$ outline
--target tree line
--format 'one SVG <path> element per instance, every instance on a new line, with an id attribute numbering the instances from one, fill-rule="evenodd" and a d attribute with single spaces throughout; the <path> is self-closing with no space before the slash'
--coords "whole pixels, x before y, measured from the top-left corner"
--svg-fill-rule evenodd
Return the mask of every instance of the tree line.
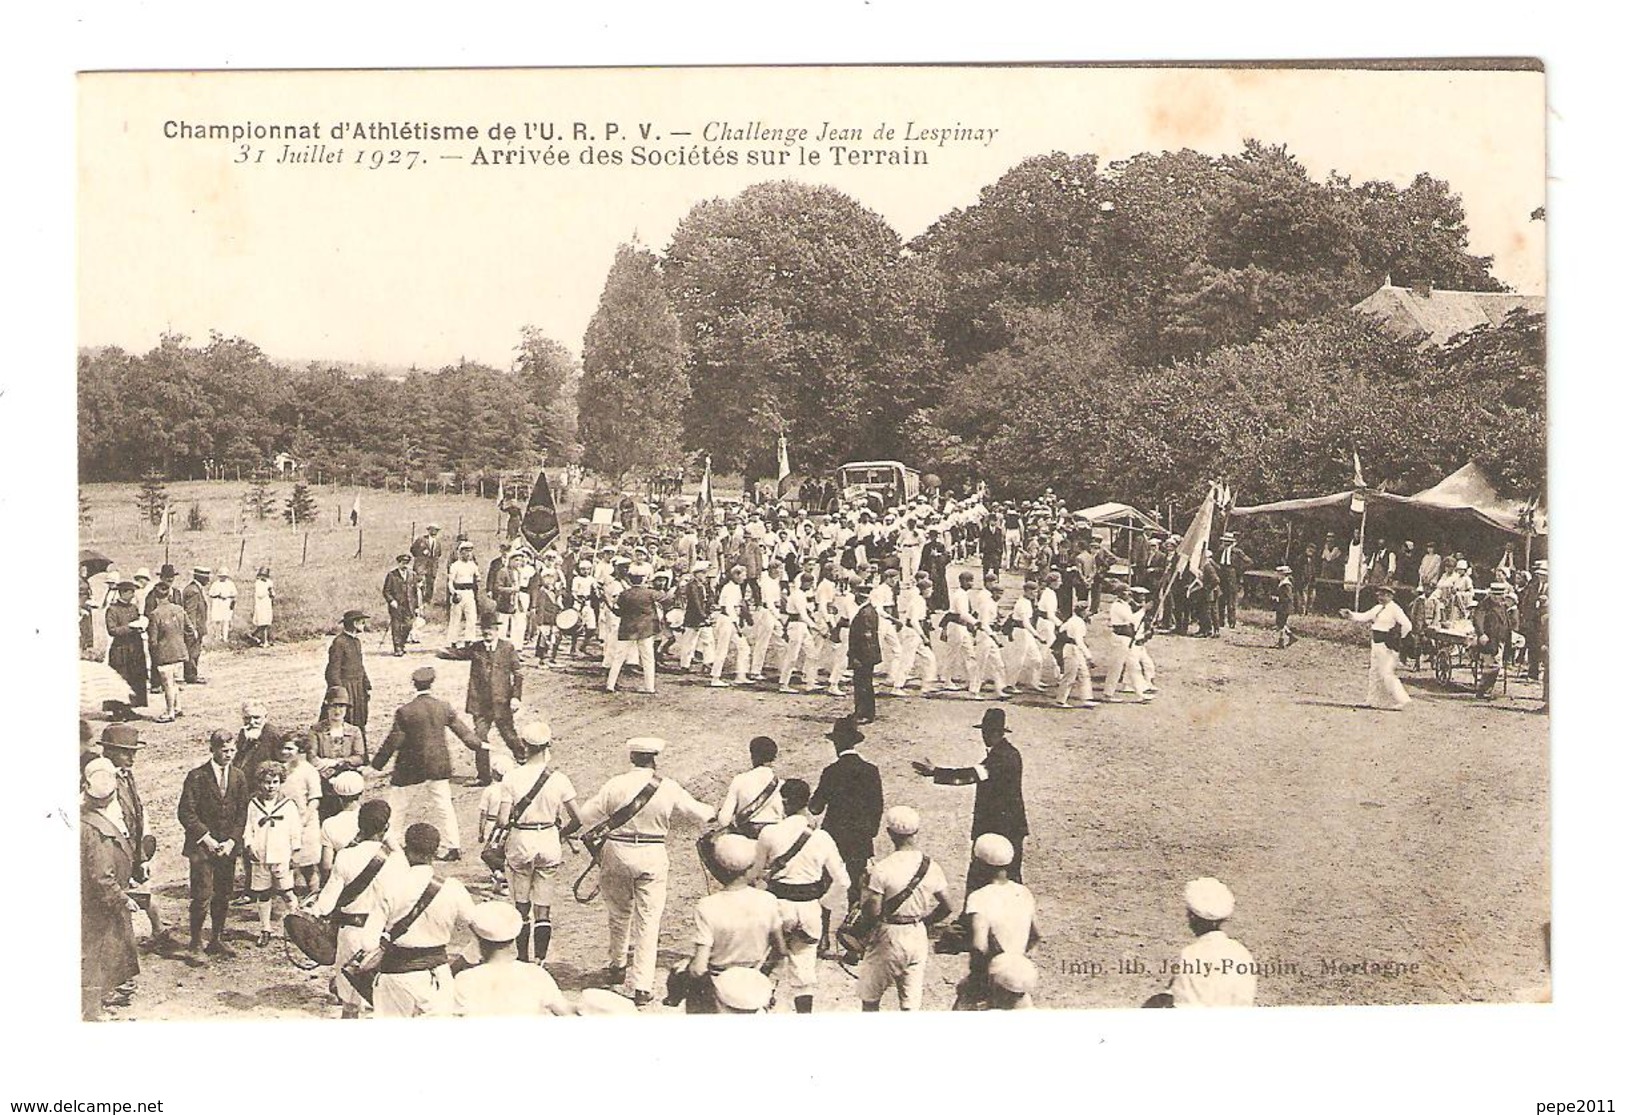
<path id="1" fill-rule="evenodd" d="M 1238 153 L 1158 152 L 1103 166 L 1095 156 L 1052 153 L 1026 159 L 908 243 L 875 213 L 837 189 L 781 180 L 694 205 L 662 251 L 631 243 L 617 251 L 576 367 L 563 347 L 530 329 L 507 371 L 467 364 L 390 381 L 320 367 L 265 377 L 264 358 L 246 342 L 215 337 L 200 350 L 168 338 L 143 358 L 105 350 L 81 355 L 81 467 L 87 478 L 128 478 L 152 467 L 173 471 L 195 457 L 287 451 L 353 471 L 518 467 L 546 450 L 549 460 L 576 459 L 614 480 L 674 470 L 708 453 L 719 470 L 773 476 L 779 433 L 785 434 L 796 471 L 816 471 L 855 457 L 900 457 L 953 483 L 986 480 L 1000 495 L 1054 488 L 1070 501 L 1115 498 L 1151 505 L 1189 497 L 1208 476 L 1227 475 L 1245 501 L 1320 490 L 1349 480 L 1349 451 L 1359 449 L 1369 477 L 1403 491 L 1426 485 L 1475 455 L 1512 491 L 1537 493 L 1545 484 L 1544 319 L 1524 314 L 1439 349 L 1393 339 L 1349 307 L 1384 283 L 1498 291 L 1489 258 L 1469 253 L 1464 207 L 1446 182 L 1421 173 L 1408 185 L 1312 177 L 1286 148 L 1249 141 Z"/>

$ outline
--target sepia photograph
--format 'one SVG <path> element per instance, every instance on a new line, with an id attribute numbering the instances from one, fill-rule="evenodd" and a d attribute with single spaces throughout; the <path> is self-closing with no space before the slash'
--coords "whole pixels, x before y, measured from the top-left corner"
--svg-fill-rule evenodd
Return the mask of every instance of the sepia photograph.
<path id="1" fill-rule="evenodd" d="M 78 779 L 80 1019 L 97 1022 L 1545 1004 L 1552 998 L 1545 72 L 1536 58 L 1414 62 L 169 72 L 82 72 L 77 78 Z"/>

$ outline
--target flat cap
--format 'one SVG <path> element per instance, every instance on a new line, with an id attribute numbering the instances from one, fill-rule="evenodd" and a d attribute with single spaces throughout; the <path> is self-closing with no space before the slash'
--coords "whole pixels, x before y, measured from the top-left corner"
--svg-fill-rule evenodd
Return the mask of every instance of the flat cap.
<path id="1" fill-rule="evenodd" d="M 748 870 L 755 860 L 756 845 L 754 841 L 747 837 L 736 833 L 725 833 L 717 838 L 713 847 L 713 854 L 718 867 L 723 870 L 738 875 Z"/>
<path id="2" fill-rule="evenodd" d="M 767 976 L 757 969 L 748 967 L 731 967 L 713 977 L 713 985 L 718 1004 L 727 1010 L 737 1013 L 759 1012 L 765 1010 L 772 999 L 773 983 Z"/>
<path id="3" fill-rule="evenodd" d="M 343 771 L 331 780 L 331 786 L 334 793 L 341 797 L 358 797 L 365 791 L 365 779 L 358 771 Z"/>
<path id="4" fill-rule="evenodd" d="M 973 845 L 973 855 L 976 860 L 992 867 L 1001 867 L 1010 865 L 1015 857 L 1012 842 L 1004 836 L 994 833 L 984 833 L 976 838 Z"/>
<path id="5" fill-rule="evenodd" d="M 511 903 L 500 901 L 485 901 L 475 906 L 469 921 L 472 932 L 483 941 L 494 943 L 504 943 L 516 940 L 523 926 L 523 919 L 519 912 Z"/>
<path id="6" fill-rule="evenodd" d="M 1224 884 L 1214 877 L 1202 877 L 1187 883 L 1184 892 L 1184 899 L 1191 913 L 1206 921 L 1222 921 L 1233 914 L 1235 902 L 1233 892 Z"/>
<path id="7" fill-rule="evenodd" d="M 436 673 L 434 667 L 426 665 L 417 668 L 412 672 L 411 677 L 412 682 L 419 685 L 431 683 L 436 679 Z"/>
<path id="8" fill-rule="evenodd" d="M 1028 994 L 1036 987 L 1038 975 L 1036 965 L 1025 956 L 1017 953 L 1002 953 L 989 961 L 988 976 L 991 982 L 1008 993 L 1018 995 Z"/>

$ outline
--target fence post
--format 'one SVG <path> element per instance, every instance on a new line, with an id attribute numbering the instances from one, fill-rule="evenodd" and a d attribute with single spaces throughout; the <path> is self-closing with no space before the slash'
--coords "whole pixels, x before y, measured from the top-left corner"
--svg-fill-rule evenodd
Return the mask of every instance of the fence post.
<path id="1" fill-rule="evenodd" d="M 358 560 L 362 556 L 364 532 L 364 528 L 358 526 L 357 543 L 357 548 L 355 556 Z"/>
<path id="2" fill-rule="evenodd" d="M 307 531 L 303 536 L 301 559 L 301 565 L 306 564 L 308 553 L 309 532 Z"/>

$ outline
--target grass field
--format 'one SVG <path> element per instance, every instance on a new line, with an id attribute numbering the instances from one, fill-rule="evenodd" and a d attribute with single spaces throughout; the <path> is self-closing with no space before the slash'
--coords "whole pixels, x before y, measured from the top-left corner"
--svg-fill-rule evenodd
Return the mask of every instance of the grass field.
<path id="1" fill-rule="evenodd" d="M 155 573 L 166 557 L 187 579 L 194 564 L 230 569 L 239 591 L 233 638 L 247 641 L 255 570 L 261 565 L 270 565 L 277 592 L 274 638 L 296 640 L 336 629 L 338 616 L 351 607 L 380 611 L 382 579 L 395 558 L 430 521 L 441 524 L 446 545 L 461 530 L 473 540 L 482 563 L 494 555 L 501 528 L 495 500 L 456 495 L 422 495 L 360 488 L 361 510 L 359 528 L 347 525 L 357 488 L 311 486 L 321 516 L 295 530 L 280 514 L 292 484 L 272 484 L 277 511 L 263 521 L 242 513 L 246 483 L 191 481 L 167 485 L 176 521 L 169 545 L 155 541 L 156 529 L 144 520 L 136 504 L 137 485 L 122 484 L 82 486 L 89 508 L 81 532 L 81 545 L 106 555 L 126 576 L 145 566 Z M 204 531 L 185 530 L 186 512 L 195 503 L 208 521 Z M 106 636 L 98 615 L 98 649 L 105 648 Z"/>
<path id="2" fill-rule="evenodd" d="M 1260 1005 L 1509 1002 L 1546 981 L 1540 929 L 1550 918 L 1548 735 L 1537 686 L 1515 681 L 1509 697 L 1486 703 L 1407 673 L 1415 701 L 1403 714 L 1354 709 L 1364 691 L 1364 648 L 1311 638 L 1278 652 L 1269 629 L 1245 625 L 1216 640 L 1156 639 L 1161 695 L 1152 705 L 1060 710 L 1024 696 L 1009 704 L 1013 741 L 1024 751 L 1030 824 L 1026 876 L 1040 903 L 1040 1006 L 1133 1007 L 1167 982 L 1155 969 L 1188 941 L 1180 894 L 1187 879 L 1212 873 L 1234 888 L 1239 906 L 1229 928 L 1268 969 L 1260 979 Z M 823 734 L 851 699 L 705 687 L 698 679 L 662 674 L 659 695 L 602 692 L 602 675 L 585 660 L 560 670 L 526 670 L 526 710 L 552 722 L 558 763 L 584 796 L 625 765 L 625 738 L 653 733 L 671 740 L 660 770 L 715 805 L 731 776 L 747 766 L 746 741 L 763 732 L 780 740 L 779 776 L 814 779 L 833 754 Z M 186 870 L 173 811 L 184 771 L 205 760 L 208 729 L 234 725 L 239 701 L 258 696 L 285 728 L 309 724 L 321 696 L 326 640 L 311 639 L 262 650 L 205 653 L 206 686 L 185 691 L 182 721 L 147 725 L 138 771 L 160 844 L 154 881 L 169 920 L 185 920 Z M 969 850 L 970 789 L 931 786 L 911 773 L 909 759 L 968 765 L 981 754 L 974 725 L 985 706 L 957 697 L 886 699 L 861 751 L 881 767 L 887 802 L 921 808 L 923 848 L 942 863 L 958 902 Z M 150 955 L 125 1018 L 335 1016 L 322 973 L 301 973 L 285 961 L 281 946 L 253 948 L 251 912 L 234 907 L 231 930 L 241 957 L 197 970 Z M 568 993 L 587 985 L 605 961 L 602 904 L 578 905 L 560 892 L 550 969 Z M 661 967 L 680 962 L 690 949 L 693 902 L 706 891 L 687 830 L 672 839 L 672 881 L 661 936 Z M 403 658 L 371 657 L 376 741 L 442 633 L 431 627 L 428 644 Z M 925 1005 L 945 1010 L 965 969 L 964 957 L 932 957 Z M 459 776 L 452 790 L 465 835 L 474 831 L 477 798 L 470 755 L 454 747 Z M 857 1010 L 852 980 L 830 962 L 821 966 L 819 1009 Z M 468 667 L 442 661 L 436 691 L 461 707 Z M 482 894 L 485 875 L 464 836 L 468 857 L 451 872 Z M 1091 640 L 1102 658 L 1105 638 L 1098 623 Z M 566 884 L 582 866 L 578 857 L 564 866 Z M 324 575 L 358 567 L 330 560 Z M 373 568 L 355 592 L 370 594 Z"/>

